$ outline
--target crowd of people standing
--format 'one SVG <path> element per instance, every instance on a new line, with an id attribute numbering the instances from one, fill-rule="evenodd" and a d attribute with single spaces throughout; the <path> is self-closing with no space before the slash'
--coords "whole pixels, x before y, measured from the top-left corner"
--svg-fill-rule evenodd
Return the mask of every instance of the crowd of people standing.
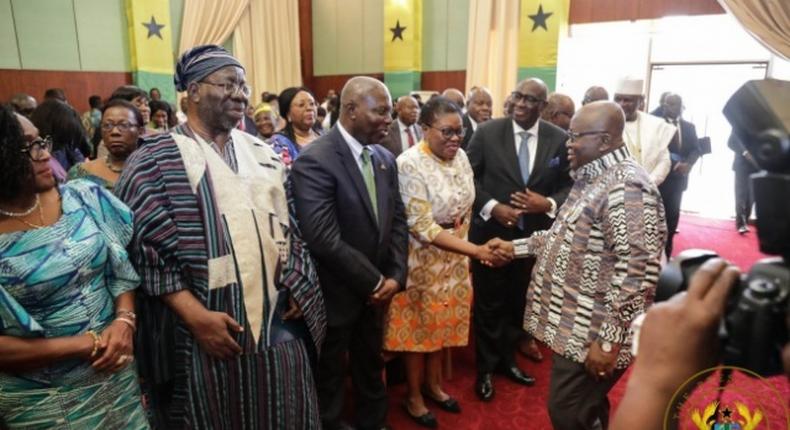
<path id="1" fill-rule="evenodd" d="M 321 107 L 308 87 L 291 87 L 253 107 L 243 65 L 222 47 L 205 44 L 181 55 L 174 80 L 183 97 L 179 114 L 153 90 L 121 86 L 104 102 L 91 98 L 91 110 L 80 117 L 62 93 L 29 110 L 30 99 L 22 97 L 0 110 L 0 340 L 0 427 L 275 429 L 347 429 L 345 378 L 352 378 L 355 429 L 386 428 L 387 390 L 383 377 L 384 352 L 402 356 L 408 382 L 404 410 L 421 427 L 439 426 L 429 406 L 460 414 L 463 406 L 443 386 L 442 362 L 445 349 L 464 346 L 475 336 L 476 393 L 483 402 L 495 396 L 494 372 L 529 387 L 536 379 L 515 364 L 516 351 L 542 361 L 538 341 L 554 351 L 548 409 L 556 429 L 606 427 L 609 413 L 606 395 L 632 360 L 629 322 L 651 305 L 663 252 L 669 252 L 688 172 L 698 156 L 693 129 L 680 122 L 680 96 L 668 95 L 663 118 L 641 112 L 642 81 L 623 80 L 610 103 L 603 88 L 591 88 L 577 113 L 570 97 L 551 93 L 540 79 L 521 80 L 508 97 L 504 117 L 492 118 L 492 96 L 481 86 L 467 94 L 451 89 L 422 103 L 408 94 L 393 101 L 385 84 L 370 77 L 353 77 Z"/>

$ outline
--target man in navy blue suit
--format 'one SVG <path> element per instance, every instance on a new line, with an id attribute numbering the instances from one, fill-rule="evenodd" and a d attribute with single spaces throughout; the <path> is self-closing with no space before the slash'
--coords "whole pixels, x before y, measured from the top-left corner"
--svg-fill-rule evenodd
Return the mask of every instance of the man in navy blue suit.
<path id="1" fill-rule="evenodd" d="M 688 185 L 688 176 L 692 167 L 700 156 L 700 151 L 695 126 L 682 118 L 683 103 L 680 95 L 672 93 L 664 93 L 661 113 L 667 122 L 676 126 L 679 131 L 670 143 L 669 148 L 671 163 L 671 170 L 659 187 L 665 207 L 668 234 L 665 249 L 667 257 L 671 256 L 673 248 L 673 238 L 678 226 L 682 195 Z"/>
<path id="2" fill-rule="evenodd" d="M 406 285 L 408 233 L 404 207 L 398 188 L 397 168 L 393 155 L 378 144 L 388 133 L 391 122 L 391 100 L 388 90 L 380 81 L 366 77 L 355 77 L 348 81 L 341 93 L 339 119 L 334 128 L 303 150 L 293 164 L 292 176 L 296 210 L 300 228 L 310 251 L 318 262 L 319 277 L 327 308 L 328 332 L 319 362 L 317 385 L 323 429 L 343 429 L 349 427 L 341 421 L 344 399 L 345 358 L 348 353 L 355 398 L 356 426 L 361 429 L 385 428 L 387 397 L 382 377 L 383 363 L 381 355 L 383 310 L 393 295 Z"/>

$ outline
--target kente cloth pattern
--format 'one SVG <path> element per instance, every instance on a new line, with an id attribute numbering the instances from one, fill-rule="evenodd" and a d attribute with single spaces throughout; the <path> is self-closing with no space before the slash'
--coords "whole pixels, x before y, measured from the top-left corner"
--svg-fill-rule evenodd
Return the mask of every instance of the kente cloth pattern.
<path id="1" fill-rule="evenodd" d="M 633 319 L 652 304 L 661 266 L 660 262 L 667 234 L 663 204 L 658 190 L 644 169 L 630 157 L 627 148 L 623 147 L 582 166 L 573 174 L 575 182 L 552 227 L 528 238 L 515 241 L 517 255 L 536 255 L 537 259 L 528 291 L 523 328 L 547 344 L 555 353 L 577 362 L 585 362 L 591 343 L 607 341 L 621 346 L 616 365 L 618 369 L 627 367 L 632 358 L 630 325 Z"/>

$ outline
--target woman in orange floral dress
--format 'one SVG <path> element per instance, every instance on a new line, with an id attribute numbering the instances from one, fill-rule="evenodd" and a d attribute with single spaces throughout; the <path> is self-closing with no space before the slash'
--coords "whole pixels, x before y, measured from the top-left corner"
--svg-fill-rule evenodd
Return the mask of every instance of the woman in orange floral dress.
<path id="1" fill-rule="evenodd" d="M 437 427 L 437 421 L 425 404 L 423 395 L 448 412 L 460 412 L 459 403 L 441 389 L 441 361 L 443 348 L 468 345 L 472 289 L 469 277 L 468 257 L 489 261 L 496 259 L 486 245 L 476 245 L 466 241 L 475 193 L 472 169 L 465 154 L 460 148 L 464 133 L 460 107 L 442 96 L 431 99 L 422 109 L 419 120 L 424 136 L 423 141 L 404 152 L 397 158 L 400 191 L 406 210 L 410 232 L 409 247 L 409 272 L 406 289 L 393 296 L 385 323 L 384 350 L 403 353 L 408 381 L 408 397 L 404 404 L 407 413 L 419 424 L 426 427 Z"/>

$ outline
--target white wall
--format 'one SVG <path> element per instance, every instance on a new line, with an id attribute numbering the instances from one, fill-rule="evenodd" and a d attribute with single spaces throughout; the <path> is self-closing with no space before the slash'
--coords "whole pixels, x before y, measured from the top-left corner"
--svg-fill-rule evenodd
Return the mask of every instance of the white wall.
<path id="1" fill-rule="evenodd" d="M 625 76 L 648 77 L 651 63 L 769 61 L 769 76 L 790 81 L 790 63 L 773 55 L 753 38 L 729 15 L 712 15 L 671 17 L 653 20 L 628 21 L 571 25 L 567 35 L 563 35 L 559 48 L 557 74 L 557 91 L 567 94 L 579 104 L 585 90 L 591 85 L 601 85 L 611 92 L 618 79 Z"/>

